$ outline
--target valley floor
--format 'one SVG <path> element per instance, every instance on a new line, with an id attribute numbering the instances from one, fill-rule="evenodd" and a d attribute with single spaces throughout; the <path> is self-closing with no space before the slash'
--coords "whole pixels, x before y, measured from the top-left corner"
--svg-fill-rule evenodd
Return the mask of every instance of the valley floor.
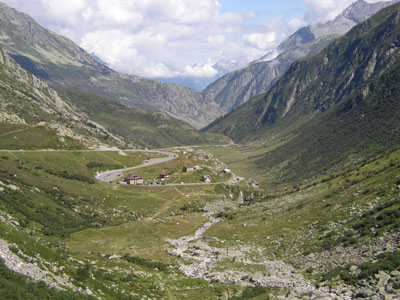
<path id="1" fill-rule="evenodd" d="M 1 255 L 7 267 L 26 276 L 19 288 L 21 294 L 30 290 L 24 285 L 33 284 L 28 278 L 42 280 L 55 289 L 45 293 L 63 293 L 63 299 L 77 299 L 76 292 L 84 299 L 93 297 L 104 299 L 270 299 L 351 299 L 355 297 L 371 299 L 397 299 L 400 294 L 399 212 L 400 204 L 400 151 L 394 151 L 354 165 L 336 173 L 296 185 L 273 186 L 255 170 L 249 170 L 247 162 L 259 151 L 233 146 L 168 149 L 170 160 L 163 161 L 159 152 L 99 151 L 7 151 L 0 153 L 0 225 Z M 95 182 L 94 176 L 107 170 L 118 170 L 137 165 L 149 159 L 160 163 L 135 170 L 148 182 L 154 181 L 160 173 L 171 173 L 171 183 L 164 186 L 128 186 Z M 229 166 L 237 174 L 243 174 L 254 179 L 237 181 L 233 174 L 225 174 L 221 171 Z M 204 174 L 211 174 L 215 184 L 195 185 Z M 182 167 L 189 165 L 200 165 L 202 170 L 183 174 Z M 0 296 L 16 299 L 3 291 Z M 261 184 L 256 187 L 254 178 Z"/>

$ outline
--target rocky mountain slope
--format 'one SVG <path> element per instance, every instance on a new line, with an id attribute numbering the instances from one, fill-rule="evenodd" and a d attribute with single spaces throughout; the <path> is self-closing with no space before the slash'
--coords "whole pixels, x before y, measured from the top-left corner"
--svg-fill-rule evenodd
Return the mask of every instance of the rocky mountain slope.
<path id="1" fill-rule="evenodd" d="M 278 168 L 286 172 L 293 171 L 292 176 L 301 170 L 303 175 L 318 170 L 332 168 L 336 163 L 347 161 L 354 153 L 359 157 L 386 150 L 398 145 L 398 136 L 400 131 L 399 98 L 400 34 L 400 3 L 383 10 L 370 19 L 351 30 L 348 34 L 332 43 L 324 50 L 314 57 L 303 59 L 293 64 L 285 75 L 275 85 L 270 91 L 255 98 L 210 126 L 207 131 L 223 133 L 240 142 L 260 139 L 270 144 L 280 139 L 280 146 L 258 159 L 258 165 L 265 169 Z M 293 165 L 288 168 L 282 163 L 292 161 Z"/>
<path id="2" fill-rule="evenodd" d="M 232 110 L 252 97 L 271 88 L 278 78 L 284 74 L 292 63 L 299 58 L 317 53 L 323 48 L 334 38 L 350 29 L 356 24 L 389 3 L 387 2 L 372 4 L 359 0 L 333 21 L 303 28 L 291 36 L 279 46 L 280 55 L 272 61 L 263 61 L 264 57 L 253 63 L 247 68 L 230 73 L 210 85 L 201 93 L 177 84 L 160 82 L 135 76 L 124 75 L 116 72 L 99 62 L 69 39 L 58 35 L 40 26 L 30 17 L 0 3 L 0 46 L 7 50 L 14 59 L 24 68 L 51 85 L 65 86 L 87 92 L 149 111 L 162 110 L 174 117 L 185 121 L 197 128 L 203 127 L 221 115 Z"/>
<path id="3" fill-rule="evenodd" d="M 87 114 L 90 118 L 103 126 L 108 130 L 124 138 L 125 141 L 133 143 L 143 148 L 158 148 L 175 146 L 194 145 L 227 144 L 231 143 L 230 138 L 217 134 L 202 133 L 184 121 L 174 118 L 164 112 L 159 111 L 155 112 L 147 112 L 143 110 L 137 109 L 125 104 L 116 102 L 96 95 L 64 87 L 55 87 L 58 94 L 70 104 Z"/>
<path id="4" fill-rule="evenodd" d="M 316 24 L 301 28 L 283 42 L 281 44 L 276 51 L 280 54 L 274 59 L 267 61 L 269 54 L 252 63 L 246 68 L 229 73 L 217 80 L 206 88 L 203 93 L 206 99 L 213 99 L 223 109 L 228 112 L 234 109 L 254 96 L 269 90 L 274 84 L 289 68 L 292 63 L 298 59 L 318 53 L 335 38 L 345 33 L 356 25 L 363 21 L 385 7 L 399 0 L 386 2 L 368 3 L 362 0 L 359 0 L 350 6 L 341 14 L 333 20 L 323 24 Z"/>
<path id="5" fill-rule="evenodd" d="M 35 76 L 20 67 L 4 50 L 0 49 L 0 105 L 1 109 L 0 118 L 1 126 L 4 130 L 0 140 L 3 149 L 27 148 L 71 148 L 112 146 L 127 147 L 156 147 L 224 143 L 228 144 L 231 140 L 220 135 L 206 134 L 200 132 L 185 122 L 174 118 L 163 112 L 148 112 L 141 110 L 94 95 L 72 89 L 57 87 L 57 92 Z M 16 131 L 25 136 L 18 137 L 7 130 L 15 127 Z M 28 138 L 34 134 L 35 138 Z"/>
<path id="6" fill-rule="evenodd" d="M 118 137 L 111 133 L 98 123 L 92 121 L 83 113 L 67 104 L 58 94 L 45 83 L 19 66 L 4 50 L 0 49 L 0 104 L 1 110 L 0 117 L 1 127 L 7 127 L 7 124 L 13 124 L 12 126 L 19 124 L 17 132 L 28 131 L 35 131 L 41 134 L 48 132 L 51 139 L 46 143 L 48 136 L 41 141 L 39 136 L 36 136 L 36 141 L 29 140 L 32 144 L 26 146 L 35 147 L 36 142 L 42 146 L 53 147 L 57 148 L 90 146 L 94 147 L 105 146 L 127 146 L 128 144 L 124 142 Z M 2 134 L 0 139 L 2 144 L 3 149 L 18 144 L 17 140 L 13 141 L 8 139 L 9 134 Z M 18 145 L 24 145 L 24 139 Z M 18 139 L 15 135 L 13 139 Z"/>
<path id="7" fill-rule="evenodd" d="M 136 107 L 152 111 L 162 110 L 177 118 L 184 120 L 199 128 L 207 124 L 222 113 L 219 107 L 212 101 L 208 101 L 195 91 L 176 84 L 168 84 L 135 76 L 122 75 L 101 64 L 94 59 L 85 51 L 70 40 L 54 33 L 42 27 L 29 16 L 10 8 L 4 4 L 0 2 L 0 46 L 7 50 L 14 59 L 24 68 L 51 85 L 61 85 L 82 90 Z"/>

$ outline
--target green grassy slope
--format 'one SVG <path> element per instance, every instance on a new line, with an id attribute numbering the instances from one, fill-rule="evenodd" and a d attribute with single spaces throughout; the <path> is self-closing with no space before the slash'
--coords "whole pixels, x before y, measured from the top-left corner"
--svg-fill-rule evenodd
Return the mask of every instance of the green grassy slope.
<path id="1" fill-rule="evenodd" d="M 352 287 L 354 291 L 358 291 L 377 274 L 381 271 L 389 273 L 400 268 L 400 257 L 398 241 L 400 221 L 400 200 L 399 196 L 400 184 L 400 150 L 387 152 L 325 176 L 296 185 L 284 184 L 273 188 L 263 183 L 264 189 L 250 193 L 244 191 L 244 203 L 239 209 L 223 214 L 224 221 L 212 227 L 207 234 L 218 239 L 212 245 L 218 248 L 253 245 L 259 252 L 253 256 L 256 261 L 266 259 L 281 260 L 296 266 L 308 278 L 318 285 L 327 286 L 345 283 Z M 233 161 L 241 161 L 243 153 L 239 154 L 234 148 L 231 152 L 216 148 L 212 151 L 218 157 L 224 157 Z M 239 263 L 234 266 L 244 271 L 249 268 L 249 264 Z M 267 268 L 263 272 L 272 272 Z M 392 293 L 398 293 L 397 287 Z M 258 174 L 253 170 L 252 176 Z M 263 179 L 268 181 L 271 177 Z"/>
<path id="2" fill-rule="evenodd" d="M 265 144 L 283 143 L 285 144 L 261 157 L 256 162 L 261 171 L 275 169 L 283 172 L 281 180 L 300 179 L 330 168 L 354 155 L 360 158 L 389 149 L 397 145 L 400 128 L 399 115 L 399 91 L 398 87 L 400 58 L 398 41 L 400 36 L 399 23 L 400 5 L 396 4 L 383 10 L 373 17 L 352 30 L 345 36 L 337 40 L 316 56 L 301 60 L 293 64 L 284 77 L 280 79 L 271 91 L 265 95 L 260 95 L 219 121 L 208 127 L 205 131 L 223 133 L 240 142 L 256 140 Z M 286 162 L 284 168 L 278 166 Z"/>
<path id="3" fill-rule="evenodd" d="M 4 50 L 0 48 L 0 145 L 0 149 L 17 149 L 21 148 L 28 149 L 48 148 L 59 149 L 75 149 L 92 146 L 116 145 L 120 146 L 125 145 L 109 132 L 85 116 L 78 109 L 74 109 L 59 97 L 56 92 L 30 73 L 21 68 Z"/>
<path id="4" fill-rule="evenodd" d="M 123 156 L 118 152 L 71 151 L 65 152 L 16 152 L 0 154 L 0 217 L 0 238 L 13 244 L 32 261 L 39 261 L 46 269 L 57 268 L 56 274 L 67 274 L 76 286 L 89 289 L 103 299 L 135 299 L 134 294 L 159 299 L 171 297 L 179 300 L 187 295 L 190 299 L 215 299 L 227 292 L 235 295 L 241 292 L 240 287 L 187 278 L 178 270 L 175 258 L 166 252 L 168 238 L 172 239 L 192 234 L 207 221 L 200 213 L 205 205 L 218 200 L 214 186 L 178 187 L 159 186 L 155 187 L 140 187 L 98 183 L 93 178 L 97 171 L 136 165 L 152 155 L 151 153 L 127 153 Z M 16 295 L 28 295 L 34 300 L 36 293 L 67 299 L 74 296 L 72 292 L 58 293 L 41 284 L 32 282 L 0 266 L 0 285 L 6 287 L 20 286 Z M 193 165 L 202 163 L 194 154 L 188 154 L 183 158 L 185 163 Z M 171 162 L 167 167 L 172 169 L 181 168 L 182 161 L 176 161 L 176 166 Z M 113 255 L 117 255 L 116 259 L 109 259 Z"/>

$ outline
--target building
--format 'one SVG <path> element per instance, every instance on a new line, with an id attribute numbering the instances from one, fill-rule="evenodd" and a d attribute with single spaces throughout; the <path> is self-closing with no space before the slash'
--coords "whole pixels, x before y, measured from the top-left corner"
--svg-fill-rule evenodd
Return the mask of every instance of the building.
<path id="1" fill-rule="evenodd" d="M 200 166 L 197 165 L 192 168 L 195 170 L 202 170 L 204 169 Z"/>
<path id="2" fill-rule="evenodd" d="M 194 171 L 194 167 L 190 166 L 184 166 L 183 168 L 183 172 L 193 172 Z"/>
<path id="3" fill-rule="evenodd" d="M 171 175 L 167 173 L 163 173 L 165 174 L 160 174 L 159 178 L 163 180 L 170 179 L 171 177 Z"/>
<path id="4" fill-rule="evenodd" d="M 204 175 L 203 177 L 202 175 L 201 181 L 203 181 L 205 183 L 211 183 L 212 179 L 211 181 L 211 176 L 209 175 Z"/>
<path id="5" fill-rule="evenodd" d="M 222 171 L 226 174 L 232 173 L 231 172 L 231 170 L 229 169 L 225 169 Z"/>
<path id="6" fill-rule="evenodd" d="M 127 184 L 131 184 L 136 185 L 143 184 L 143 178 L 139 175 L 135 173 L 130 173 L 132 174 L 127 175 L 125 179 L 125 181 Z"/>

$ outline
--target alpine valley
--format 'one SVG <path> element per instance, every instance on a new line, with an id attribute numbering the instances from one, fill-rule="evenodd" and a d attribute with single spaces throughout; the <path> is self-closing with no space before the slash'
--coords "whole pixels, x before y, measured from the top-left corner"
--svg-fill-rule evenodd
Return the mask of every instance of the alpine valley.
<path id="1" fill-rule="evenodd" d="M 14 300 L 71 299 L 221 299 L 225 300 L 276 299 L 400 299 L 400 3 L 384 1 L 373 4 L 358 0 L 331 22 L 303 27 L 280 44 L 275 59 L 268 54 L 243 69 L 226 74 L 200 93 L 179 85 L 119 74 L 98 62 L 73 42 L 42 27 L 30 17 L 0 3 L 0 208 L 0 299 Z"/>

